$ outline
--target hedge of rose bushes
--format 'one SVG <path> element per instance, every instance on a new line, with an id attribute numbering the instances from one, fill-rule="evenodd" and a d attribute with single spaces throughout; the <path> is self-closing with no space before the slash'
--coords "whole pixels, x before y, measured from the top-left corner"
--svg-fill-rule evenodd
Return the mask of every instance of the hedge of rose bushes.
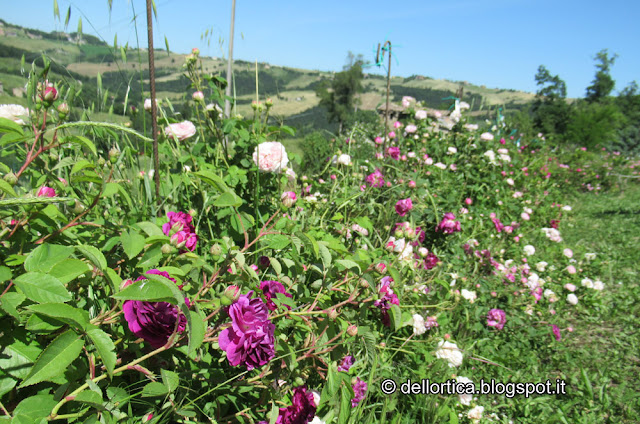
<path id="1" fill-rule="evenodd" d="M 153 167 L 151 138 L 129 128 L 108 123 L 68 122 L 72 93 L 63 85 L 29 76 L 30 110 L 0 105 L 3 153 L 0 218 L 0 302 L 0 400 L 5 416 L 20 424 L 62 419 L 71 422 L 377 422 L 401 412 L 407 420 L 447 422 L 512 419 L 514 408 L 503 409 L 483 397 L 441 395 L 418 399 L 382 394 L 380 384 L 386 378 L 472 381 L 490 376 L 519 381 L 517 373 L 502 373 L 503 368 L 514 370 L 525 353 L 543 355 L 572 334 L 568 321 L 576 309 L 597 307 L 605 287 L 599 252 L 586 252 L 563 242 L 564 225 L 572 207 L 563 203 L 561 179 L 596 191 L 611 184 L 610 169 L 620 170 L 621 157 L 612 155 L 593 161 L 581 150 L 572 155 L 570 165 L 540 139 L 524 140 L 500 118 L 481 129 L 465 122 L 464 103 L 455 102 L 449 129 L 407 97 L 415 117 L 370 141 L 362 128 L 354 127 L 341 149 L 323 160 L 326 166 L 319 175 L 304 175 L 277 139 L 292 129 L 268 125 L 269 102 L 254 105 L 254 117 L 223 119 L 220 113 L 224 81 L 198 72 L 196 51 L 184 64 L 192 81 L 194 122 L 186 121 L 160 101 L 159 169 Z M 507 340 L 522 342 L 522 352 L 507 358 L 499 347 Z M 160 199 L 154 195 L 154 175 L 160 176 Z"/>

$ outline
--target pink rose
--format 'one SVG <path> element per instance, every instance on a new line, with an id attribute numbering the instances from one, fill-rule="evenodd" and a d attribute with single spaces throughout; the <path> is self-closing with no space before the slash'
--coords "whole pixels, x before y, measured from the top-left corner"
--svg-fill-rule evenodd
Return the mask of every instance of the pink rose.
<path id="1" fill-rule="evenodd" d="M 289 161 L 285 148 L 281 143 L 273 141 L 274 142 L 264 142 L 257 146 L 253 154 L 253 160 L 260 170 L 264 172 L 273 172 L 280 173 L 287 166 Z"/>
<path id="2" fill-rule="evenodd" d="M 39 197 L 56 197 L 56 193 L 54 189 L 46 186 L 43 186 L 38 190 L 37 195 Z"/>
<path id="3" fill-rule="evenodd" d="M 175 137 L 177 140 L 182 141 L 196 134 L 196 129 L 194 124 L 189 121 L 182 121 L 184 122 L 169 124 L 165 129 L 165 135 L 168 137 Z"/>
<path id="4" fill-rule="evenodd" d="M 403 199 L 398 201 L 395 206 L 395 209 L 397 213 L 401 216 L 405 216 L 407 212 L 409 212 L 412 208 L 412 202 L 411 198 L 406 198 L 408 199 Z"/>

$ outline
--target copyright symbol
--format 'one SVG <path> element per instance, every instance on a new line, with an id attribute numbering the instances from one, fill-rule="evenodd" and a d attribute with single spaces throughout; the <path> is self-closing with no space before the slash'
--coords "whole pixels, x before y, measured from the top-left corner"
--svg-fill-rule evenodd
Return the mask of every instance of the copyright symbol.
<path id="1" fill-rule="evenodd" d="M 396 390 L 397 389 L 397 385 L 395 381 L 391 379 L 386 379 L 382 381 L 381 386 L 381 391 L 385 394 L 390 395 L 388 394 L 393 394 Z"/>

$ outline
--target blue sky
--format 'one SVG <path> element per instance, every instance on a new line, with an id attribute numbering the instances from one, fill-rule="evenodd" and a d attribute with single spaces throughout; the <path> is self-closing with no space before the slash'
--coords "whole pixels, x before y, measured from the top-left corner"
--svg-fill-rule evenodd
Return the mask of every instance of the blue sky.
<path id="1" fill-rule="evenodd" d="M 603 48 L 619 55 L 611 71 L 618 91 L 634 80 L 640 83 L 640 1 L 612 0 L 607 2 L 586 0 L 408 0 L 400 3 L 376 0 L 326 0 L 320 1 L 236 0 L 236 17 L 235 58 L 301 68 L 323 70 L 341 70 L 349 50 L 373 61 L 377 44 L 390 39 L 394 47 L 393 75 L 408 76 L 416 74 L 501 88 L 536 92 L 534 75 L 541 64 L 566 81 L 569 97 L 582 97 L 595 74 L 594 55 Z M 158 18 L 154 23 L 155 47 L 164 47 L 164 36 L 168 39 L 171 50 L 184 53 L 196 46 L 209 56 L 226 56 L 232 0 L 156 0 Z M 63 22 L 67 8 L 71 6 L 70 32 L 77 30 L 78 18 L 82 15 L 84 32 L 99 36 L 112 45 L 116 32 L 119 44 L 136 45 L 133 9 L 138 14 L 140 45 L 146 47 L 145 0 L 113 0 L 113 9 L 109 15 L 108 0 L 57 0 Z M 63 29 L 63 24 L 53 18 L 53 0 L 4 1 L 1 18 L 11 23 L 47 31 Z M 201 38 L 208 29 L 211 35 L 209 44 Z M 369 72 L 384 73 L 382 69 L 370 68 Z"/>

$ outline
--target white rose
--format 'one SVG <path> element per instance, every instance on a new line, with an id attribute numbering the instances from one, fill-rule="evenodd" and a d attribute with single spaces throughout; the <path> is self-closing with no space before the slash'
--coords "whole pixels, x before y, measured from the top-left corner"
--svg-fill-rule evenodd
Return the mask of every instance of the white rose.
<path id="1" fill-rule="evenodd" d="M 447 360 L 449 367 L 456 367 L 461 365 L 463 361 L 463 355 L 455 343 L 449 342 L 443 340 L 439 342 L 438 347 L 439 349 L 435 352 L 435 356 L 440 359 L 444 359 Z"/>
<path id="2" fill-rule="evenodd" d="M 426 119 L 427 117 L 427 111 L 425 110 L 417 110 L 415 114 L 415 119 L 420 120 Z"/>
<path id="3" fill-rule="evenodd" d="M 571 305 L 575 305 L 578 303 L 578 299 L 576 295 L 573 293 L 571 293 L 567 295 L 567 299 L 568 303 L 573 304 Z"/>
<path id="4" fill-rule="evenodd" d="M 477 406 L 468 411 L 467 416 L 470 419 L 476 422 L 478 422 L 483 417 L 484 407 L 482 406 Z"/>
<path id="5" fill-rule="evenodd" d="M 525 254 L 528 256 L 531 256 L 535 254 L 535 247 L 531 245 L 525 245 L 523 249 Z"/>
<path id="6" fill-rule="evenodd" d="M 459 402 L 463 405 L 469 406 L 471 402 L 473 399 L 473 394 L 459 394 Z M 466 377 L 461 377 L 459 376 L 455 378 L 456 382 L 461 383 L 465 383 L 465 386 L 473 381 Z"/>
<path id="7" fill-rule="evenodd" d="M 347 154 L 341 154 L 341 155 L 333 157 L 332 163 L 337 164 L 345 165 L 346 166 L 351 165 L 351 156 Z"/>
<path id="8" fill-rule="evenodd" d="M 424 317 L 418 314 L 414 314 L 413 317 L 413 331 L 415 335 L 421 335 L 425 333 L 426 329 Z"/>
<path id="9" fill-rule="evenodd" d="M 461 296 L 467 300 L 471 303 L 474 303 L 475 299 L 476 301 L 477 296 L 475 291 L 471 291 L 464 289 L 462 289 L 461 292 Z"/>
<path id="10" fill-rule="evenodd" d="M 536 263 L 536 269 L 540 272 L 544 272 L 546 268 L 548 265 L 548 263 L 544 261 L 543 261 Z"/>
<path id="11" fill-rule="evenodd" d="M 0 107 L 0 118 L 4 118 L 12 121 L 20 125 L 25 125 L 24 118 L 29 116 L 29 110 L 20 105 L 14 104 L 2 104 Z"/>
<path id="12" fill-rule="evenodd" d="M 280 173 L 288 164 L 289 160 L 284 146 L 280 142 L 265 142 L 256 146 L 253 156 L 253 160 L 261 172 L 271 172 Z"/>

